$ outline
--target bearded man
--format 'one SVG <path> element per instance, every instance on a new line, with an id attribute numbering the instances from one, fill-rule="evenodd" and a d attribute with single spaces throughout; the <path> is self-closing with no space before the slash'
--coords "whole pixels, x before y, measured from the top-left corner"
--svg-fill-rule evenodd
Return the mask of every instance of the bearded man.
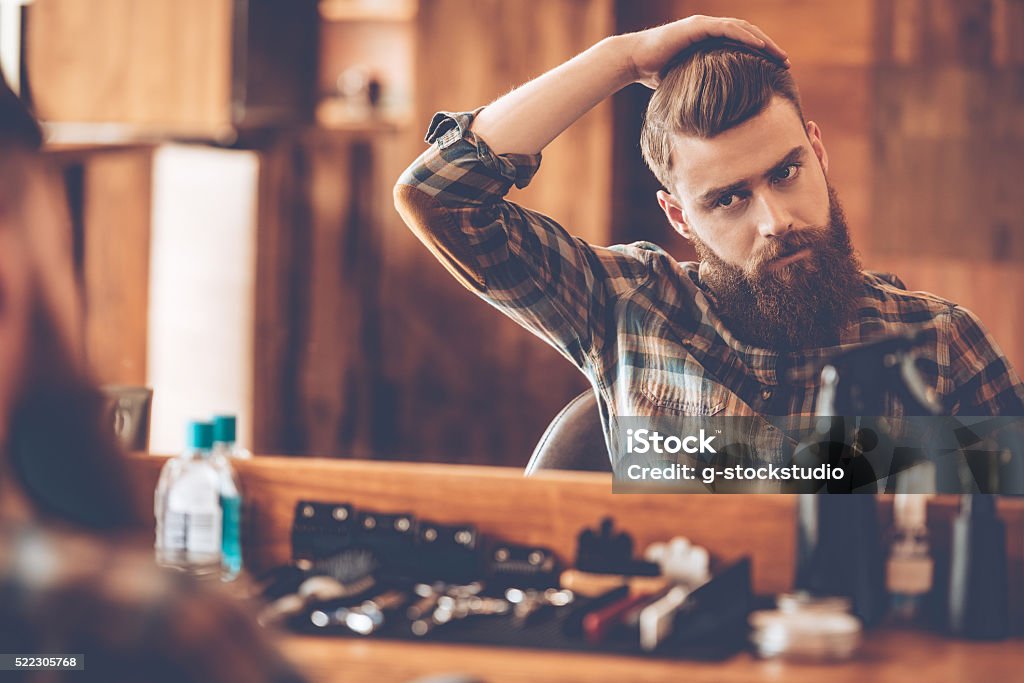
<path id="1" fill-rule="evenodd" d="M 587 375 L 597 396 L 608 444 L 616 443 L 616 416 L 798 416 L 814 414 L 821 375 L 797 372 L 850 347 L 897 335 L 916 335 L 921 344 L 918 366 L 928 395 L 948 413 L 963 415 L 1024 415 L 1024 386 L 973 313 L 934 295 L 904 291 L 897 281 L 863 271 L 851 243 L 837 196 L 828 181 L 829 159 L 818 124 L 805 118 L 786 54 L 760 29 L 742 20 L 696 16 L 637 33 L 610 37 L 546 74 L 472 113 L 436 114 L 426 140 L 434 144 L 402 175 L 395 189 L 396 206 L 412 230 L 464 285 L 554 346 Z M 601 248 L 573 237 L 552 219 L 504 200 L 511 186 L 525 187 L 538 169 L 542 149 L 593 106 L 633 81 L 655 88 L 640 137 L 645 160 L 665 188 L 656 197 L 672 227 L 695 245 L 700 263 L 681 263 L 649 242 Z M 909 412 L 899 393 L 887 395 L 877 414 L 898 417 Z"/>

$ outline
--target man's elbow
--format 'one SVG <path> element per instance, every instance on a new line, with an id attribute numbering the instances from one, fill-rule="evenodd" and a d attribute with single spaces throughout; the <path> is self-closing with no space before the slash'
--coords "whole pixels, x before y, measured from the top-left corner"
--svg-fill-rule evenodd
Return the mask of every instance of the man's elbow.
<path id="1" fill-rule="evenodd" d="M 430 226 L 437 223 L 438 204 L 435 199 L 413 186 L 400 181 L 393 187 L 393 198 L 395 209 L 410 229 L 419 236 L 430 233 Z"/>
<path id="2" fill-rule="evenodd" d="M 394 205 L 400 216 L 413 233 L 462 285 L 473 291 L 482 292 L 486 290 L 485 280 L 472 265 L 475 261 L 473 250 L 453 222 L 446 208 L 435 198 L 415 187 L 399 181 L 393 189 Z"/>

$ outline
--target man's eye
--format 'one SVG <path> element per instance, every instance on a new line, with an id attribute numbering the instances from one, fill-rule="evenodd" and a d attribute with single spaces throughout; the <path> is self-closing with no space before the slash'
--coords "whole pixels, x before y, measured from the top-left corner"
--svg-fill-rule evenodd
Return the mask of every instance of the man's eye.
<path id="1" fill-rule="evenodd" d="M 780 169 L 776 172 L 775 176 L 776 180 L 782 181 L 791 180 L 798 175 L 800 164 L 795 163 L 791 163 Z"/>
<path id="2" fill-rule="evenodd" d="M 722 208 L 728 208 L 734 204 L 737 197 L 735 194 L 727 194 L 729 195 L 724 195 L 717 200 L 716 206 Z"/>

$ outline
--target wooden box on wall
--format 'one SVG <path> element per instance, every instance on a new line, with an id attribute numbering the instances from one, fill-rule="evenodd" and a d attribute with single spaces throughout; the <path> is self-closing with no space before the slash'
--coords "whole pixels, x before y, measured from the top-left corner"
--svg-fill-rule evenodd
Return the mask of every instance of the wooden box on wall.
<path id="1" fill-rule="evenodd" d="M 313 108 L 317 52 L 317 13 L 315 0 L 88 0 L 38 0 L 28 7 L 25 19 L 25 65 L 29 90 L 40 118 L 56 124 L 122 124 L 126 134 L 170 135 L 231 141 L 241 129 L 308 122 Z M 77 135 L 96 134 L 87 127 Z"/>

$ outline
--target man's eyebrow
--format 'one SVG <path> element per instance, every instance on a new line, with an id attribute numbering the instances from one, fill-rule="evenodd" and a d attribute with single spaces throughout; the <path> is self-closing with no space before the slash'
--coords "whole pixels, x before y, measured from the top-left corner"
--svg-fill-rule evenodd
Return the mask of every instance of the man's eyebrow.
<path id="1" fill-rule="evenodd" d="M 698 198 L 698 202 L 705 206 L 711 206 L 718 198 L 747 189 L 749 186 L 749 180 L 741 180 L 729 185 L 713 188 L 705 192 Z M 782 158 L 762 174 L 768 177 L 779 169 L 789 164 L 794 163 L 802 158 L 805 152 L 805 147 L 798 145 L 787 152 Z"/>

